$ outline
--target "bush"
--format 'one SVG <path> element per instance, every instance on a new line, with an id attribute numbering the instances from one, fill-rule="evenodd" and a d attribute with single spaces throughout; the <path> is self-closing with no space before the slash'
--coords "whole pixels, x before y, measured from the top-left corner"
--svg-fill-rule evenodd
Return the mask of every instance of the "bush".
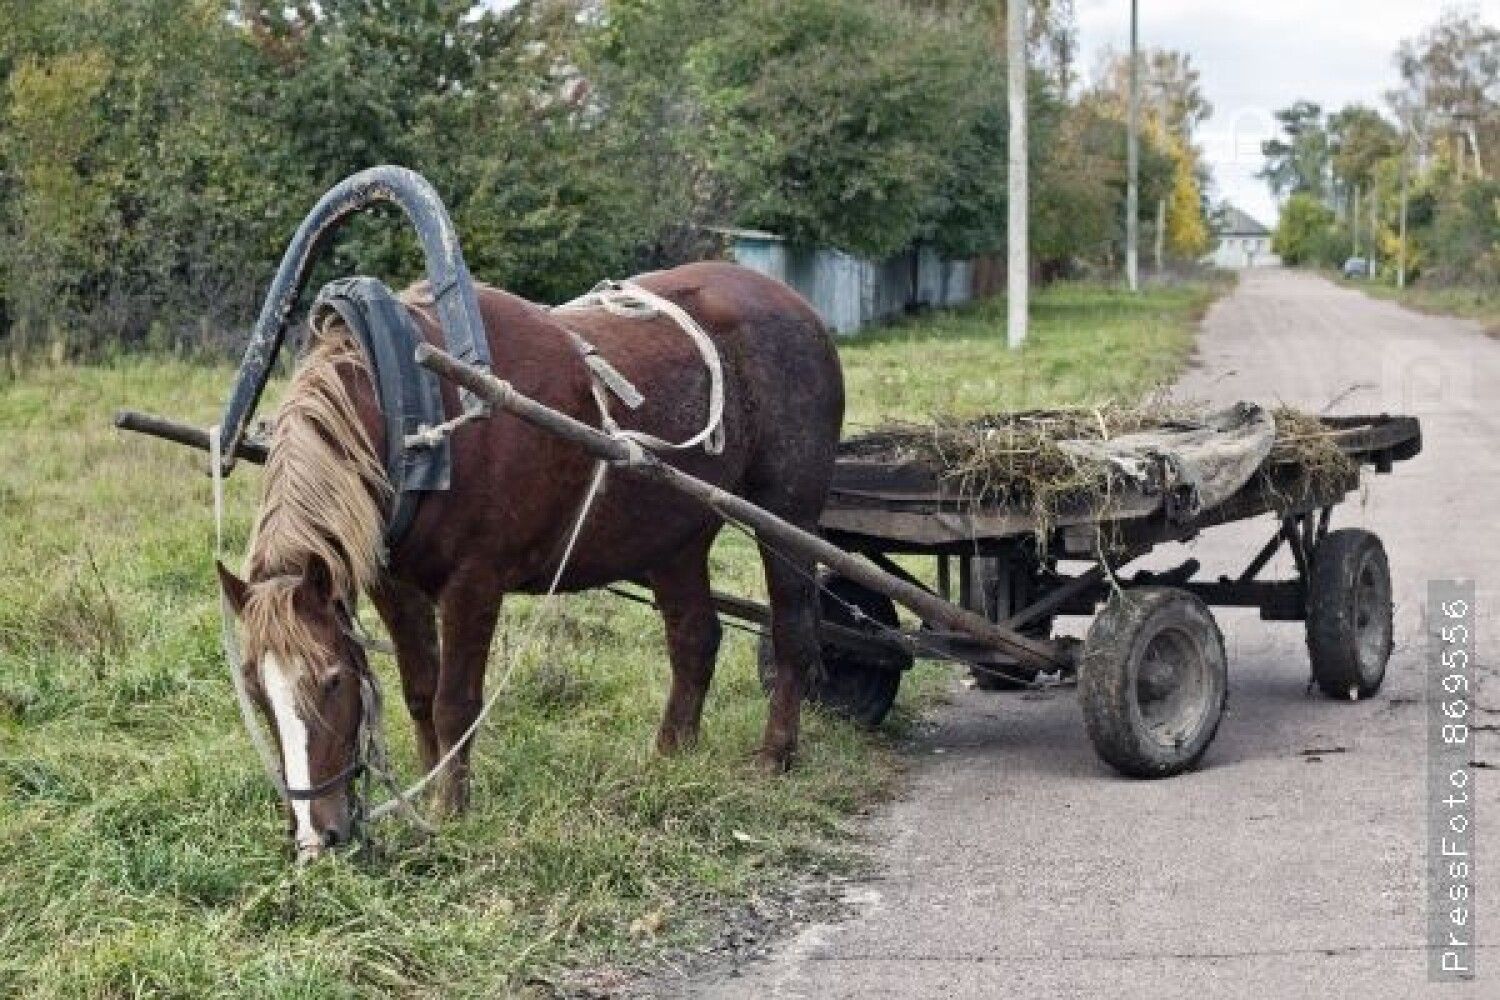
<path id="1" fill-rule="evenodd" d="M 1287 263 L 1293 265 L 1304 264 L 1338 266 L 1349 254 L 1351 247 L 1349 236 L 1337 226 L 1333 211 L 1310 193 L 1298 193 L 1291 196 L 1283 208 L 1272 242 L 1272 249 Z"/>
<path id="2" fill-rule="evenodd" d="M 1472 180 L 1453 187 L 1438 203 L 1430 232 L 1424 241 L 1428 246 L 1429 276 L 1437 282 L 1444 284 L 1473 283 L 1500 286 L 1500 180 Z"/>

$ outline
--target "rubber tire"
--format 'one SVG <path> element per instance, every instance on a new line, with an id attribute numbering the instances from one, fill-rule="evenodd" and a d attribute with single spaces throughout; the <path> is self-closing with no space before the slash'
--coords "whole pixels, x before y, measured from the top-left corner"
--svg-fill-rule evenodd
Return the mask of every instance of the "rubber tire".
<path id="1" fill-rule="evenodd" d="M 1308 586 L 1307 643 L 1313 677 L 1326 696 L 1351 701 L 1351 690 L 1361 699 L 1373 696 L 1381 687 L 1394 642 L 1392 586 L 1387 556 L 1377 535 L 1361 529 L 1342 529 L 1329 533 L 1316 548 Z M 1357 586 L 1362 572 L 1371 572 L 1375 601 L 1367 627 L 1374 626 L 1381 630 L 1362 638 L 1358 623 Z"/>
<path id="2" fill-rule="evenodd" d="M 912 666 L 914 659 L 909 651 L 902 650 L 899 654 L 904 665 L 902 671 L 871 665 L 859 656 L 831 643 L 821 645 L 822 675 L 808 678 L 804 699 L 860 725 L 871 728 L 878 727 L 893 707 L 904 671 Z M 828 574 L 820 578 L 822 586 L 836 596 L 820 591 L 820 611 L 823 621 L 871 632 L 877 631 L 866 622 L 860 622 L 843 602 L 853 604 L 868 618 L 889 628 L 899 628 L 899 616 L 892 600 L 842 576 Z M 769 692 L 776 671 L 770 635 L 767 630 L 760 639 L 757 660 L 762 687 Z"/>
<path id="3" fill-rule="evenodd" d="M 1214 738 L 1227 701 L 1227 660 L 1222 635 L 1208 607 L 1194 594 L 1172 587 L 1148 586 L 1115 594 L 1093 621 L 1086 640 L 1079 671 L 1079 695 L 1087 733 L 1099 757 L 1123 775 L 1140 778 L 1160 778 L 1179 774 L 1196 766 Z M 1167 633 L 1188 641 L 1187 655 L 1195 654 L 1204 688 L 1198 708 L 1203 714 L 1186 738 L 1171 746 L 1156 738 L 1142 715 L 1138 700 L 1138 682 L 1141 663 L 1154 640 Z"/>

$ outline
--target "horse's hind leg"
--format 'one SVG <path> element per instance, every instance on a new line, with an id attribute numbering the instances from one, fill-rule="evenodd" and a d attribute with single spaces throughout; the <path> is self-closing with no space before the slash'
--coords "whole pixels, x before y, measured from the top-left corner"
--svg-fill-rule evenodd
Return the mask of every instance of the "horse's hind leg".
<path id="1" fill-rule="evenodd" d="M 815 564 L 804 557 L 771 548 L 762 541 L 760 548 L 771 606 L 771 635 L 776 675 L 771 687 L 768 719 L 759 755 L 762 768 L 769 772 L 780 772 L 790 768 L 797 748 L 802 700 L 809 672 L 820 669 L 820 654 L 817 635 L 818 607 Z"/>
<path id="2" fill-rule="evenodd" d="M 722 633 L 722 627 L 712 602 L 708 565 L 708 553 L 716 528 L 705 537 L 685 547 L 672 562 L 648 573 L 648 580 L 663 618 L 672 673 L 671 687 L 657 739 L 657 750 L 666 755 L 691 746 L 697 742 L 704 701 L 710 686 Z"/>

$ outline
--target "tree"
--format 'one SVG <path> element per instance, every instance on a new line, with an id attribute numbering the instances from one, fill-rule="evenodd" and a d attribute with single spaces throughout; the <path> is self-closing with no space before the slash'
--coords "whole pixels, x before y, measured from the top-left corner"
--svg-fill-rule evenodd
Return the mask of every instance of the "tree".
<path id="1" fill-rule="evenodd" d="M 1330 165 L 1332 173 L 1345 187 L 1361 186 L 1368 188 L 1372 182 L 1376 168 L 1380 162 L 1394 155 L 1398 148 L 1398 137 L 1394 126 L 1375 110 L 1366 106 L 1355 104 L 1346 107 L 1328 118 Z"/>
<path id="2" fill-rule="evenodd" d="M 1141 53 L 1140 81 L 1142 109 L 1148 120 L 1156 121 L 1161 130 L 1189 143 L 1198 127 L 1212 116 L 1213 107 L 1202 90 L 1201 73 L 1193 63 L 1191 55 L 1180 50 L 1148 49 Z M 1105 84 L 1101 89 L 1119 104 L 1122 118 L 1128 91 L 1129 61 L 1127 56 L 1106 52 Z"/>
<path id="3" fill-rule="evenodd" d="M 738 223 L 770 229 L 797 241 L 831 245 L 876 259 L 891 255 L 962 209 L 981 214 L 1000 201 L 1004 172 L 992 171 L 961 180 L 969 189 L 964 203 L 943 196 L 956 190 L 956 163 L 976 128 L 993 128 L 996 119 L 983 108 L 1004 91 L 974 81 L 996 79 L 993 58 L 979 38 L 919 21 L 896 5 L 845 0 L 771 0 L 741 7 L 689 55 L 691 79 L 704 111 L 704 142 L 709 162 L 725 183 Z"/>
<path id="4" fill-rule="evenodd" d="M 1187 53 L 1153 48 L 1141 54 L 1142 130 L 1143 149 L 1141 206 L 1143 216 L 1155 221 L 1158 205 L 1166 209 L 1166 232 L 1162 234 L 1172 255 L 1193 260 L 1207 248 L 1208 229 L 1201 189 L 1204 172 L 1201 153 L 1192 140 L 1197 127 L 1212 115 L 1212 106 L 1202 92 L 1200 74 Z M 1103 83 L 1095 89 L 1094 99 L 1113 116 L 1123 122 L 1127 113 L 1129 57 L 1107 54 Z"/>
<path id="5" fill-rule="evenodd" d="M 1209 248 L 1209 232 L 1204 210 L 1204 200 L 1199 182 L 1196 159 L 1181 140 L 1173 137 L 1168 140 L 1168 150 L 1173 162 L 1172 185 L 1166 208 L 1167 231 L 1166 236 L 1167 248 L 1176 257 L 1193 260 L 1202 256 Z"/>
<path id="6" fill-rule="evenodd" d="M 1331 263 L 1335 254 L 1334 213 L 1309 192 L 1300 191 L 1291 195 L 1283 208 L 1272 241 L 1272 248 L 1287 264 L 1320 263 Z"/>
<path id="7" fill-rule="evenodd" d="M 198 318 L 244 313 L 266 247 L 264 206 L 275 202 L 276 187 L 255 151 L 262 124 L 243 112 L 244 83 L 257 75 L 247 64 L 252 55 L 216 0 L 117 0 L 111 3 L 40 4 L 44 15 L 15 22 L 21 31 L 8 39 L 10 105 L 0 146 L 19 191 L 0 205 L 0 280 L 20 319 L 33 312 L 78 335 L 89 326 L 97 339 L 140 338 L 153 328 L 197 326 Z M 47 80 L 92 65 L 77 93 L 50 104 Z M 43 130 L 67 129 L 72 151 L 39 140 Z M 82 212 L 91 214 L 97 223 L 84 231 L 58 221 Z M 70 191 L 53 184 L 62 161 L 75 176 Z M 61 270 L 49 270 L 48 260 L 65 262 Z"/>
<path id="8" fill-rule="evenodd" d="M 13 169 L 18 195 L 7 213 L 11 238 L 5 250 L 5 287 L 8 307 L 27 327 L 38 327 L 54 312 L 56 319 L 66 319 L 66 310 L 83 291 L 77 279 L 105 265 L 99 252 L 108 245 L 112 212 L 108 190 L 79 168 L 106 126 L 99 102 L 112 69 L 106 56 L 96 49 L 44 59 L 24 59 L 12 71 L 8 80 L 5 158 Z"/>
<path id="9" fill-rule="evenodd" d="M 1446 12 L 1434 27 L 1416 39 L 1403 42 L 1396 56 L 1404 92 L 1401 103 L 1421 109 L 1428 124 L 1448 135 L 1481 164 L 1487 160 L 1493 164 L 1500 150 L 1500 30 L 1482 22 L 1476 13 Z"/>
<path id="10" fill-rule="evenodd" d="M 1027 24 L 1028 65 L 1050 91 L 1062 99 L 1067 97 L 1076 81 L 1075 67 L 1078 45 L 1074 0 L 1029 0 Z M 993 51 L 1003 59 L 1006 49 L 1007 0 L 908 0 L 907 6 L 921 10 L 930 10 L 961 18 L 968 18 L 976 25 L 988 25 Z"/>
<path id="11" fill-rule="evenodd" d="M 1321 106 L 1311 101 L 1301 100 L 1289 107 L 1273 113 L 1286 137 L 1263 141 L 1262 152 L 1268 162 L 1258 175 L 1267 181 L 1277 198 L 1289 194 L 1305 193 L 1321 200 L 1328 192 L 1329 156 L 1329 139 L 1324 115 Z"/>

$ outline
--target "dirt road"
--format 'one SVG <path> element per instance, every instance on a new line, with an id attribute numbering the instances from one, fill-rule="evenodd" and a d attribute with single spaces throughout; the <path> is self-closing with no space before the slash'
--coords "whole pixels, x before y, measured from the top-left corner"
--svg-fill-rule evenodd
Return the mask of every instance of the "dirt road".
<path id="1" fill-rule="evenodd" d="M 1470 323 L 1418 315 L 1303 274 L 1265 269 L 1252 274 L 1206 318 L 1198 359 L 1182 384 L 1184 395 L 1216 400 L 1279 400 L 1319 409 L 1343 394 L 1333 412 L 1405 412 L 1422 416 L 1427 448 L 1421 457 L 1369 482 L 1367 501 L 1340 508 L 1334 526 L 1366 526 L 1384 537 L 1397 586 L 1397 647 L 1385 688 L 1375 699 L 1351 705 L 1306 694 L 1308 667 L 1300 625 L 1260 622 L 1252 611 L 1219 613 L 1231 656 L 1231 709 L 1200 772 L 1157 783 L 1120 780 L 1094 758 L 1070 692 L 1022 697 L 961 690 L 916 746 L 911 792 L 874 823 L 880 873 L 853 892 L 857 912 L 845 922 L 805 927 L 765 961 L 669 988 L 685 996 L 725 998 L 939 997 L 1328 998 L 1500 997 L 1500 876 L 1500 777 L 1479 771 L 1481 986 L 1429 987 L 1425 971 L 1423 606 L 1428 578 L 1465 576 L 1479 581 L 1480 666 L 1490 677 L 1480 721 L 1500 723 L 1500 568 L 1500 344 Z M 1214 531 L 1189 548 L 1211 573 L 1237 571 L 1271 529 L 1269 522 Z M 1500 734 L 1488 733 L 1478 756 L 1500 764 Z M 1163 565 L 1185 557 L 1163 552 Z"/>

